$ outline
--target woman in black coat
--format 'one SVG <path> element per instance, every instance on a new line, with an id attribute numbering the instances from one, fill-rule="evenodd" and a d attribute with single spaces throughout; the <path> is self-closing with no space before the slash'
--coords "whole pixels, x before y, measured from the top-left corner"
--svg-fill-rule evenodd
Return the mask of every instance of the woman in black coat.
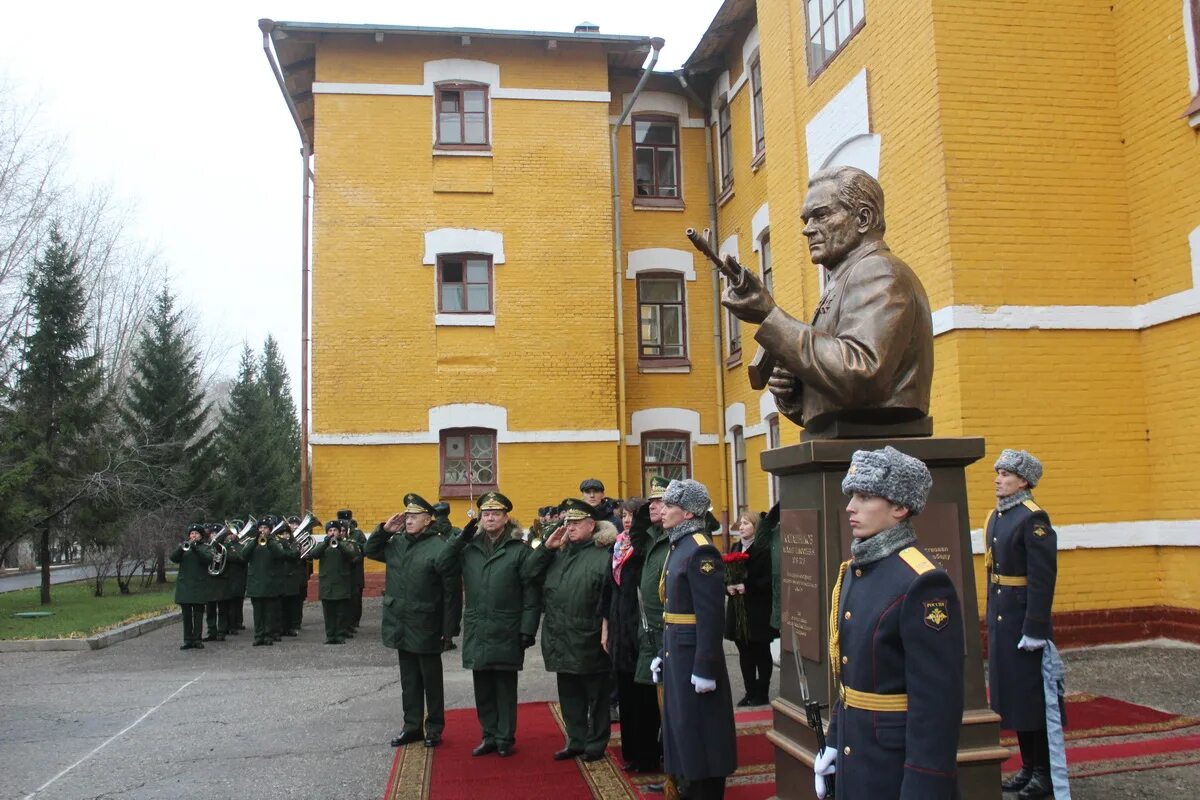
<path id="1" fill-rule="evenodd" d="M 736 525 L 741 534 L 740 540 L 731 546 L 731 552 L 746 552 L 749 556 L 744 583 L 728 586 L 727 591 L 731 599 L 727 604 L 725 638 L 733 641 L 737 647 L 746 694 L 736 705 L 743 706 L 767 705 L 773 662 L 770 649 L 770 642 L 779 636 L 779 631 L 771 626 L 772 592 L 770 545 L 766 536 L 757 531 L 758 523 L 753 519 L 761 515 L 743 512 Z M 737 631 L 734 596 L 742 596 L 747 625 L 744 638 L 740 638 Z"/>
<path id="2" fill-rule="evenodd" d="M 613 664 L 621 725 L 622 767 L 628 771 L 658 773 L 662 754 L 658 734 L 661 723 L 655 686 L 637 683 L 634 679 L 639 651 L 638 630 L 642 623 L 638 589 L 649 540 L 650 522 L 648 504 L 640 498 L 632 498 L 621 504 L 624 529 L 613 548 L 613 557 L 609 576 L 611 588 L 607 649 Z"/>

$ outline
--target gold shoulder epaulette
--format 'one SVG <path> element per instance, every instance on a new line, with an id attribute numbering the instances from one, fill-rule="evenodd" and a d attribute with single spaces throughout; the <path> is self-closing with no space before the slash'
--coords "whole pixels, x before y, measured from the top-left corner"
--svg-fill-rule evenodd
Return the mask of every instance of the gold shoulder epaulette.
<path id="1" fill-rule="evenodd" d="M 705 546 L 710 544 L 710 540 L 703 534 L 699 533 L 695 533 L 693 537 L 696 543 L 701 546 Z"/>
<path id="2" fill-rule="evenodd" d="M 935 565 L 915 547 L 909 547 L 900 551 L 898 555 L 919 575 L 936 569 Z"/>
<path id="3" fill-rule="evenodd" d="M 1026 500 L 1021 504 L 1033 512 L 1039 512 L 1044 510 L 1033 501 L 1031 500 Z"/>

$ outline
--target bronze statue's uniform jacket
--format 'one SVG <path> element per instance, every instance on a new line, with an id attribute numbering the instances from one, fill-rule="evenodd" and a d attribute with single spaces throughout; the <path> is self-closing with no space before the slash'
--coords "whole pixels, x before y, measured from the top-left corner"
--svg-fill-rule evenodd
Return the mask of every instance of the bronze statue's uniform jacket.
<path id="1" fill-rule="evenodd" d="M 893 423 L 919 419 L 928 413 L 933 366 L 933 338 L 931 312 L 925 289 L 914 272 L 881 241 L 859 253 L 856 261 L 844 263 L 830 277 L 810 326 L 802 323 L 776 307 L 763 322 L 754 336 L 801 384 L 791 398 L 776 398 L 779 409 L 790 419 L 815 434 L 838 419 L 854 422 Z"/>

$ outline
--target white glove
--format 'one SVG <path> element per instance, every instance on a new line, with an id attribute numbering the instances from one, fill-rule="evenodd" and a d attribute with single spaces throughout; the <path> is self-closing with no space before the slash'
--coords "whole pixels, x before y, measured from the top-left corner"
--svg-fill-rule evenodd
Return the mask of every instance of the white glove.
<path id="1" fill-rule="evenodd" d="M 662 661 L 661 657 L 655 657 L 650 664 L 650 670 L 652 674 L 652 680 L 654 684 L 658 684 L 662 682 L 661 670 L 662 666 Z"/>
<path id="2" fill-rule="evenodd" d="M 691 678 L 691 682 L 695 688 L 696 693 L 700 694 L 714 691 L 717 685 L 715 680 L 705 678 L 692 674 Z"/>
<path id="3" fill-rule="evenodd" d="M 827 746 L 818 753 L 814 762 L 814 783 L 816 795 L 819 799 L 823 800 L 827 792 L 825 780 L 825 776 L 831 775 L 836 772 L 836 750 Z"/>
<path id="4" fill-rule="evenodd" d="M 1031 638 L 1023 635 L 1017 646 L 1019 650 L 1031 651 L 1042 650 L 1045 646 L 1048 640 Z"/>

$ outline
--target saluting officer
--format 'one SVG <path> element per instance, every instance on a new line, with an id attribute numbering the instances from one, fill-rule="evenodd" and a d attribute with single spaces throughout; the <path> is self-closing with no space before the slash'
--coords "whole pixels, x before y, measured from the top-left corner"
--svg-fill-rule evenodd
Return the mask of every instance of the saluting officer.
<path id="1" fill-rule="evenodd" d="M 722 556 L 708 536 L 707 513 L 711 503 L 706 486 L 690 479 L 672 480 L 662 497 L 662 524 L 671 542 L 660 588 L 665 626 L 662 649 L 651 665 L 652 672 L 660 673 L 663 686 L 663 716 L 664 760 L 666 772 L 680 783 L 681 795 L 691 800 L 706 800 L 723 797 L 726 778 L 737 769 L 733 706 L 723 644 L 725 587 Z"/>
<path id="2" fill-rule="evenodd" d="M 564 748 L 553 754 L 555 761 L 582 756 L 584 761 L 598 761 L 604 758 L 611 731 L 610 698 L 612 665 L 607 652 L 607 612 L 610 600 L 608 575 L 611 557 L 608 549 L 616 539 L 617 531 L 611 523 L 600 517 L 603 512 L 580 499 L 563 500 L 565 524 L 533 552 L 539 570 L 546 569 L 543 585 L 544 620 L 541 643 L 546 670 L 555 673 L 567 740 Z"/>
<path id="3" fill-rule="evenodd" d="M 325 644 L 337 645 L 345 642 L 350 620 L 350 602 L 357 565 L 363 556 L 361 549 L 346 536 L 346 524 L 340 520 L 331 520 L 326 526 L 326 538 L 312 547 L 311 558 L 319 562 L 319 595 L 322 605 L 326 637 Z"/>
<path id="4" fill-rule="evenodd" d="M 422 740 L 427 748 L 440 745 L 445 723 L 442 662 L 441 657 L 460 616 L 462 594 L 457 561 L 443 557 L 448 546 L 432 527 L 433 506 L 416 493 L 407 493 L 403 499 L 405 508 L 377 527 L 367 539 L 366 557 L 386 563 L 386 585 L 383 600 L 382 634 L 384 646 L 397 649 L 401 681 L 404 726 L 401 733 L 390 741 L 393 748 Z M 405 535 L 394 536 L 403 529 Z"/>
<path id="5" fill-rule="evenodd" d="M 1003 791 L 1019 793 L 1020 800 L 1034 800 L 1052 796 L 1046 709 L 1042 668 L 1043 650 L 1052 638 L 1051 613 L 1057 573 L 1056 535 L 1047 513 L 1034 502 L 1030 490 L 1039 483 L 1044 469 L 1039 460 L 1026 451 L 1005 449 L 994 464 L 997 505 L 989 514 L 985 527 L 985 566 L 989 575 L 987 613 L 990 706 L 1001 718 L 1002 727 L 1016 731 L 1022 759 L 1022 768 L 1015 776 L 1002 784 Z"/>
<path id="6" fill-rule="evenodd" d="M 202 541 L 207 532 L 201 523 L 189 526 L 187 539 L 170 554 L 170 560 L 179 565 L 175 586 L 175 602 L 181 606 L 183 622 L 183 644 L 180 649 L 204 649 L 201 639 L 204 610 L 209 591 L 207 566 L 212 562 L 211 549 Z"/>
<path id="7" fill-rule="evenodd" d="M 958 797 L 956 760 L 963 701 L 964 622 L 957 593 L 948 575 L 920 549 L 910 519 L 924 508 L 933 480 L 925 464 L 889 446 L 877 451 L 855 451 L 841 487 L 848 501 L 852 558 L 842 563 L 830 603 L 829 654 L 838 693 L 831 712 L 827 747 L 816 755 L 816 796 L 826 796 L 826 778 L 836 773 L 838 798 L 883 800 L 948 800 Z"/>
<path id="8" fill-rule="evenodd" d="M 532 558 L 534 551 L 523 541 L 521 528 L 509 519 L 512 502 L 498 491 L 489 491 L 475 500 L 481 517 L 468 521 L 460 535 L 450 540 L 445 551 L 446 559 L 460 563 L 466 596 L 462 658 L 464 668 L 472 670 L 476 708 L 482 731 L 482 741 L 472 752 L 475 757 L 495 753 L 504 758 L 511 755 L 515 741 L 517 706 L 517 672 L 523 668 L 525 649 L 535 644 L 540 610 L 539 564 Z"/>

